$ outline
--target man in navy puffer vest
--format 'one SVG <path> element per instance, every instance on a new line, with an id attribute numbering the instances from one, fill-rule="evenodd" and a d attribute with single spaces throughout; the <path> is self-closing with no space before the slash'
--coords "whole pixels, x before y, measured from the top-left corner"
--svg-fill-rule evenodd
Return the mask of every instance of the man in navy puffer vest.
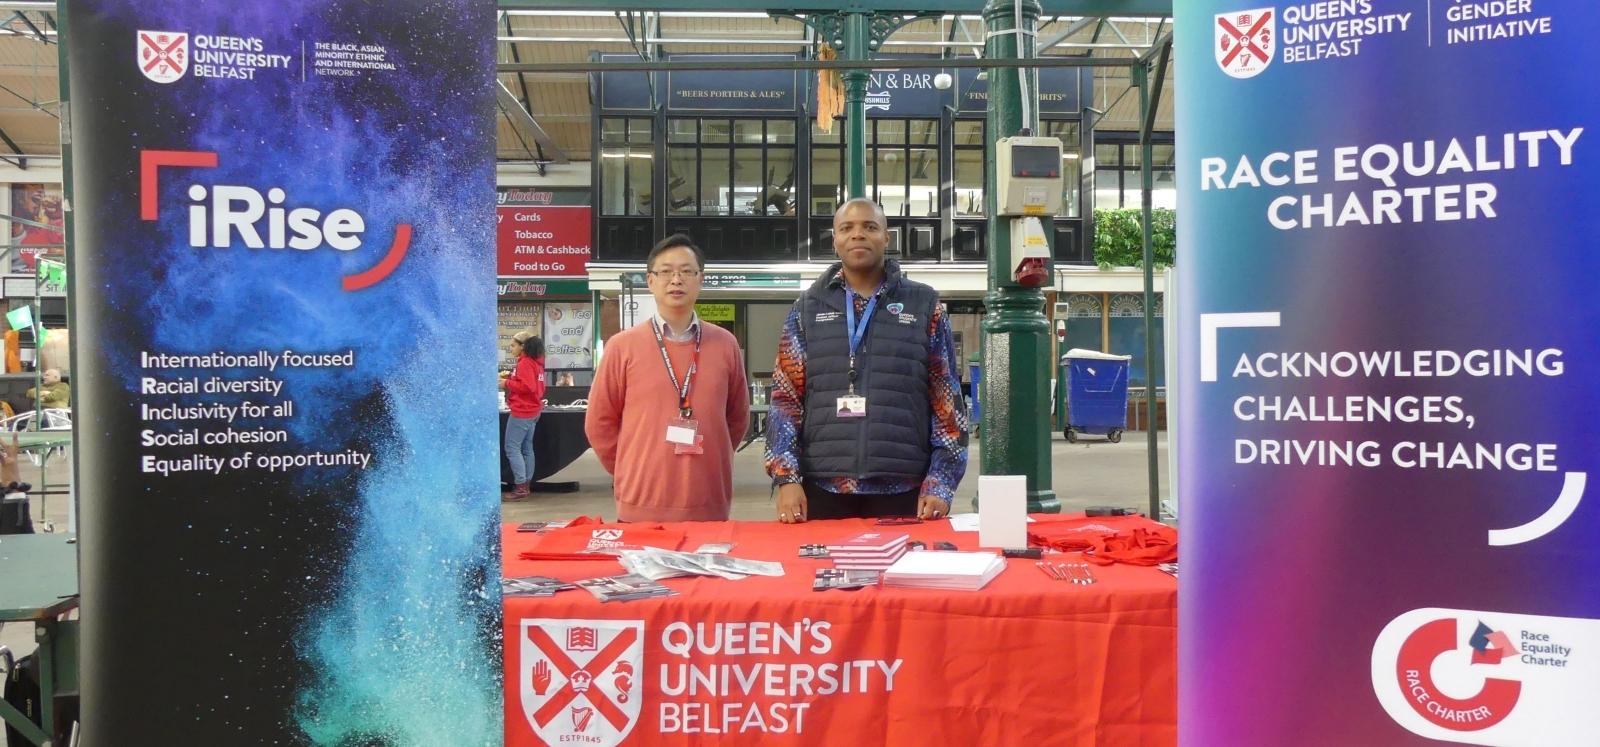
<path id="1" fill-rule="evenodd" d="M 935 289 L 904 277 L 897 262 L 884 260 L 889 237 L 885 215 L 876 203 L 861 197 L 844 203 L 835 214 L 833 244 L 839 259 L 795 303 L 784 326 L 775 372 L 767 432 L 766 465 L 778 492 L 778 520 L 788 523 L 827 518 L 913 516 L 937 518 L 949 515 L 955 489 L 965 472 L 968 420 L 961 394 L 949 322 Z"/>

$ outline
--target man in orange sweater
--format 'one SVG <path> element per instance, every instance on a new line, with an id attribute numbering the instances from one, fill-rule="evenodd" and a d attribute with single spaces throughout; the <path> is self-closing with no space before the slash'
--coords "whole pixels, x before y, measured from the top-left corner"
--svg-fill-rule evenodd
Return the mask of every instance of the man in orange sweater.
<path id="1" fill-rule="evenodd" d="M 720 521 L 729 518 L 732 494 L 732 453 L 748 426 L 749 398 L 741 352 L 733 335 L 718 326 L 702 323 L 695 312 L 704 266 L 703 254 L 688 236 L 678 233 L 660 241 L 647 256 L 648 284 L 658 311 L 651 319 L 613 336 L 606 344 L 590 393 L 585 431 L 604 468 L 614 476 L 618 519 L 631 522 Z"/>

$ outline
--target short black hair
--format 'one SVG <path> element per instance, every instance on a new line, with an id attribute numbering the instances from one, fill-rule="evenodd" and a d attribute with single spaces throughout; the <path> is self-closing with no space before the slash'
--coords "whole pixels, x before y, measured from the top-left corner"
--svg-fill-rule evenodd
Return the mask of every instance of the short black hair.
<path id="1" fill-rule="evenodd" d="M 539 359 L 544 357 L 544 345 L 541 337 L 536 335 L 529 337 L 523 341 L 522 346 L 523 354 L 530 358 Z"/>
<path id="2" fill-rule="evenodd" d="M 653 269 L 653 263 L 660 254 L 666 251 L 677 248 L 686 248 L 694 255 L 697 265 L 697 269 L 703 270 L 705 266 L 705 257 L 701 250 L 688 235 L 681 233 L 674 233 L 658 242 L 647 255 L 646 265 L 648 269 Z"/>

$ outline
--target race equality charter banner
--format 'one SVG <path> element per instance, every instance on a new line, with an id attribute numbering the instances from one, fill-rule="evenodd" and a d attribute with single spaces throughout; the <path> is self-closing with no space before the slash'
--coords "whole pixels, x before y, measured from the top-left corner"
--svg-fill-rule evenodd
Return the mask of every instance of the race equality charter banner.
<path id="1" fill-rule="evenodd" d="M 1579 745 L 1600 739 L 1600 583 L 1600 487 L 1588 484 L 1600 466 L 1600 307 L 1593 302 L 1600 179 L 1600 13 L 1590 4 L 1552 0 L 1354 0 L 1277 4 L 1253 0 L 1193 0 L 1176 4 L 1177 112 L 1182 359 L 1181 454 L 1185 542 L 1180 631 L 1180 744 L 1189 747 L 1400 745 Z"/>
<path id="2" fill-rule="evenodd" d="M 72 260 L 81 540 L 83 745 L 492 745 L 501 742 L 497 598 L 490 587 L 498 574 L 494 345 L 493 4 L 487 0 L 214 0 L 162 3 L 127 0 L 78 0 L 67 5 L 73 184 L 69 200 L 77 237 Z"/>

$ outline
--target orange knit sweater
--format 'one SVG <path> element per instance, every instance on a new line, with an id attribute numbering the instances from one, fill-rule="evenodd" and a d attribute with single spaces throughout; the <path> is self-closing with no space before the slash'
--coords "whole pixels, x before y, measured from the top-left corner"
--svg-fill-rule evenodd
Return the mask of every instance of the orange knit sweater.
<path id="1" fill-rule="evenodd" d="M 749 397 L 741 353 L 731 332 L 702 321 L 702 348 L 690 398 L 704 454 L 675 454 L 674 445 L 666 441 L 666 427 L 678 417 L 677 399 L 648 321 L 617 334 L 607 341 L 590 393 L 584 431 L 605 469 L 615 477 L 618 520 L 634 522 L 719 521 L 729 518 L 732 493 L 732 452 L 748 427 Z M 693 357 L 694 342 L 665 342 L 680 383 Z"/>

